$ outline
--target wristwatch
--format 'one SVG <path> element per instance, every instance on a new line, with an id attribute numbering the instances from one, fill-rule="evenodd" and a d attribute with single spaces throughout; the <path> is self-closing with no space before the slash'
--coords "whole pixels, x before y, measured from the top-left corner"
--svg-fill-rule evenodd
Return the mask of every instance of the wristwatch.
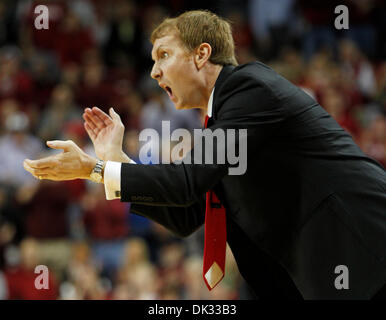
<path id="1" fill-rule="evenodd" d="M 97 159 L 96 165 L 95 166 L 92 171 L 90 175 L 90 179 L 94 182 L 99 183 L 101 182 L 103 178 L 103 174 L 104 162 L 103 160 Z"/>

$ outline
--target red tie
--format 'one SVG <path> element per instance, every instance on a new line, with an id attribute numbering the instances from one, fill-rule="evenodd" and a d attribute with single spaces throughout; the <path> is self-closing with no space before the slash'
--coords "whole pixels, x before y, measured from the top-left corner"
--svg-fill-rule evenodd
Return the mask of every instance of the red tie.
<path id="1" fill-rule="evenodd" d="M 225 272 L 226 239 L 226 218 L 225 209 L 213 191 L 209 190 L 206 194 L 205 232 L 204 260 L 203 265 L 203 274 L 204 280 L 209 290 L 211 290 L 221 281 L 224 276 Z M 209 117 L 206 115 L 205 122 L 205 127 L 206 129 Z"/>

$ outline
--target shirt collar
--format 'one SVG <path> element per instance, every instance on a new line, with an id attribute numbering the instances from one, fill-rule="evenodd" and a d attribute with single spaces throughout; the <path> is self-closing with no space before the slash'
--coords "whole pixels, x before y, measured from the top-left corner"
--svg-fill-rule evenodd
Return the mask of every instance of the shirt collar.
<path id="1" fill-rule="evenodd" d="M 212 117 L 212 107 L 213 103 L 214 87 L 213 89 L 210 96 L 208 103 L 207 109 L 207 113 L 208 117 Z"/>

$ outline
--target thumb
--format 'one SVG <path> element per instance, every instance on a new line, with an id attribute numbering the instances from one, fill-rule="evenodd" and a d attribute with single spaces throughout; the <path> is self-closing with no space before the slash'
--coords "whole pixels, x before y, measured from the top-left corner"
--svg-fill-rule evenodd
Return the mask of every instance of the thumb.
<path id="1" fill-rule="evenodd" d="M 71 140 L 63 141 L 59 140 L 55 140 L 53 141 L 47 141 L 47 144 L 50 148 L 55 149 L 61 149 L 65 151 L 66 152 L 73 148 L 73 143 Z"/>
<path id="2" fill-rule="evenodd" d="M 114 122 L 121 122 L 121 118 L 120 117 L 115 111 L 113 108 L 110 108 L 109 113 L 111 117 Z"/>

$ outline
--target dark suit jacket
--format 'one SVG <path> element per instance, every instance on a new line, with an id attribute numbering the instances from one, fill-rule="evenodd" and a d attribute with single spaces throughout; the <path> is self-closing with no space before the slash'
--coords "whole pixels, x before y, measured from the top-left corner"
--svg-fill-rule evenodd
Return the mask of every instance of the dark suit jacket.
<path id="1" fill-rule="evenodd" d="M 203 198 L 206 191 L 212 188 L 227 209 L 227 240 L 237 262 L 240 272 L 259 297 L 278 297 L 316 299 L 325 298 L 330 299 L 370 298 L 386 281 L 386 175 L 382 166 L 364 154 L 351 138 L 315 100 L 262 63 L 255 62 L 235 67 L 225 66 L 216 80 L 213 103 L 213 115 L 208 124 L 209 129 L 247 128 L 248 132 L 247 172 L 243 175 L 228 175 L 227 165 L 191 165 L 187 164 L 141 165 L 123 164 L 121 174 L 121 200 L 133 202 L 132 211 L 157 221 L 180 236 L 188 236 L 204 223 L 205 205 Z M 335 286 L 335 279 L 341 275 L 334 272 L 338 265 L 346 265 L 349 272 L 349 289 L 338 290 Z"/>

